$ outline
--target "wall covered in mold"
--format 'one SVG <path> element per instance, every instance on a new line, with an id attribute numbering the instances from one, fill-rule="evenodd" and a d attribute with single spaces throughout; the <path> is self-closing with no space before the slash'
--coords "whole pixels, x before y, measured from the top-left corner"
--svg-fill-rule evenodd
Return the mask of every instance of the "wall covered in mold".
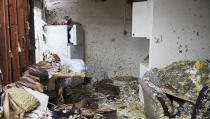
<path id="1" fill-rule="evenodd" d="M 201 60 L 210 59 L 210 0 L 154 0 L 153 21 L 153 40 L 150 41 L 150 67 L 163 67 L 175 61 L 180 60 Z"/>
<path id="2" fill-rule="evenodd" d="M 54 22 L 62 22 L 63 16 L 70 16 L 73 20 L 81 23 L 85 31 L 86 52 L 86 61 L 88 69 L 88 76 L 93 76 L 99 78 L 105 77 L 103 76 L 108 74 L 109 78 L 115 76 L 133 76 L 138 77 L 139 73 L 139 63 L 148 55 L 149 51 L 149 40 L 142 38 L 135 38 L 135 39 L 131 37 L 132 12 L 131 5 L 123 3 L 123 0 L 108 0 L 104 1 L 100 0 L 45 0 L 47 9 L 47 16 L 46 16 L 48 24 L 52 24 Z M 128 32 L 124 36 L 124 29 Z"/>

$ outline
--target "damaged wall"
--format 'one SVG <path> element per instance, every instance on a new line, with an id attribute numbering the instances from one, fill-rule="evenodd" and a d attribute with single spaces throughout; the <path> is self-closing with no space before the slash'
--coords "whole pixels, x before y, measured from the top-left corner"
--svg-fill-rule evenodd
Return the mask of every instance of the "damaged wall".
<path id="1" fill-rule="evenodd" d="M 131 6 L 127 4 L 126 7 L 126 20 L 125 22 L 126 26 L 124 26 L 124 9 L 125 4 L 120 0 L 110 0 L 103 2 L 100 0 L 46 0 L 46 5 L 49 12 L 47 16 L 47 23 L 51 24 L 56 21 L 61 22 L 64 16 L 70 16 L 74 20 L 81 23 L 85 30 L 86 54 L 86 61 L 88 68 L 88 76 L 96 76 L 97 78 L 104 77 L 105 72 L 111 77 L 118 75 L 130 75 L 138 77 L 139 68 L 139 64 L 148 54 L 149 40 L 141 38 L 132 39 L 131 34 L 131 29 L 132 15 Z M 125 27 L 128 33 L 125 35 L 123 34 L 124 28 Z"/>
<path id="2" fill-rule="evenodd" d="M 210 59 L 210 54 L 209 56 L 210 48 L 210 9 L 210 0 L 154 0 L 154 8 L 153 39 L 150 43 L 150 67 L 163 67 L 175 61 L 180 60 L 201 60 Z"/>

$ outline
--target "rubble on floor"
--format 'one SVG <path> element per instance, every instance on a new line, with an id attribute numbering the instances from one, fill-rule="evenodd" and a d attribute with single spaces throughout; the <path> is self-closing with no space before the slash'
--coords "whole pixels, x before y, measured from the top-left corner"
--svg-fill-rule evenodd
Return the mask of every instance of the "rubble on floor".
<path id="1" fill-rule="evenodd" d="M 60 60 L 56 55 L 52 55 L 51 62 L 47 61 L 42 61 L 37 64 L 29 66 L 23 74 L 19 81 L 15 82 L 4 87 L 4 94 L 2 95 L 3 99 L 4 117 L 8 119 L 18 118 L 19 119 L 31 119 L 35 118 L 52 119 L 145 119 L 146 117 L 144 114 L 144 108 L 138 97 L 138 84 L 137 80 L 132 77 L 118 77 L 113 79 L 106 79 L 99 81 L 94 82 L 84 77 L 86 76 L 85 72 L 75 72 L 68 68 L 68 66 L 63 65 L 59 62 Z"/>
<path id="2" fill-rule="evenodd" d="M 185 119 L 189 119 L 193 117 L 197 117 L 197 115 L 203 115 L 199 118 L 206 119 L 209 117 L 205 116 L 204 112 L 206 113 L 209 108 L 210 102 L 208 99 L 210 98 L 208 93 L 202 94 L 201 90 L 207 87 L 206 91 L 209 90 L 210 84 L 209 79 L 210 81 L 210 63 L 206 61 L 178 61 L 180 62 L 175 62 L 161 69 L 156 68 L 151 70 L 145 74 L 143 78 L 139 80 L 144 92 L 145 107 L 145 111 L 149 118 L 159 119 L 160 118 L 166 118 Z M 199 108 L 197 104 L 201 106 L 202 101 L 206 102 L 206 104 Z M 198 114 L 195 114 L 195 109 Z M 198 112 L 203 112 L 201 113 Z"/>
<path id="3" fill-rule="evenodd" d="M 148 119 L 146 118 L 157 119 L 167 118 L 174 119 L 208 119 L 210 103 L 210 81 L 209 83 L 210 77 L 209 73 L 210 65 L 207 61 L 182 61 L 173 63 L 165 68 L 159 69 L 155 68 L 145 74 L 143 78 L 139 80 L 130 76 L 117 76 L 112 79 L 105 79 L 97 81 L 86 78 L 85 72 L 75 72 L 71 70 L 66 66 L 59 63 L 59 58 L 54 57 L 53 62 L 43 61 L 28 67 L 19 81 L 13 83 L 3 87 L 4 94 L 2 96 L 3 110 L 1 108 L 0 115 L 2 110 L 3 112 L 4 118 L 11 119 L 15 118 L 22 119 L 31 119 L 35 118 L 52 119 Z M 144 96 L 144 103 L 141 102 L 139 94 L 139 85 L 141 85 Z"/>
<path id="4" fill-rule="evenodd" d="M 209 117 L 210 111 L 210 107 L 209 109 L 210 105 L 210 90 L 209 86 L 204 87 L 202 90 L 201 90 L 196 103 L 195 106 L 195 107 L 192 114 L 192 119 L 198 119 L 205 118 L 209 118 L 210 116 Z"/>
<path id="5" fill-rule="evenodd" d="M 119 98 L 113 100 L 109 100 L 109 95 L 105 95 L 105 98 L 103 98 L 103 94 L 101 98 L 104 102 L 102 101 L 103 103 L 99 105 L 99 108 L 107 108 L 116 109 L 117 111 L 118 118 L 123 119 L 145 119 L 146 117 L 144 113 L 144 107 L 139 98 L 138 93 L 138 83 L 137 79 L 133 78 L 124 78 L 122 76 L 122 79 L 116 80 L 114 80 L 114 85 L 118 86 L 120 89 L 120 91 Z M 128 80 L 129 79 L 133 79 L 132 80 Z M 124 79 L 128 79 L 126 80 Z"/>
<path id="6" fill-rule="evenodd" d="M 65 66 L 60 64 L 59 59 L 60 58 L 55 56 L 57 55 L 51 55 L 55 58 L 50 62 L 46 61 L 42 61 L 37 64 L 33 65 L 27 67 L 26 71 L 22 74 L 22 76 L 19 81 L 7 85 L 3 87 L 4 91 L 2 95 L 3 113 L 4 118 L 9 119 L 15 119 L 13 118 L 22 119 L 32 119 L 37 118 L 48 119 L 52 119 L 52 114 L 50 110 L 48 108 L 48 101 L 52 98 L 45 94 L 47 94 L 51 91 L 55 91 L 55 97 L 57 97 L 58 90 L 60 86 L 56 84 L 58 80 L 62 80 L 63 79 L 68 78 L 68 80 L 71 80 L 71 83 L 66 84 L 66 82 L 62 82 L 64 86 L 70 86 L 74 84 L 75 87 L 77 85 L 83 83 L 76 80 L 83 80 L 85 76 L 85 72 L 75 72 L 69 69 L 65 69 L 66 72 L 63 71 Z M 0 80 L 3 80 L 1 73 L 0 75 Z"/>
<path id="7" fill-rule="evenodd" d="M 107 115 L 101 114 L 105 116 L 104 118 L 109 119 L 146 119 L 146 117 L 144 113 L 144 107 L 142 102 L 141 104 L 138 94 L 138 80 L 132 77 L 131 80 L 127 80 L 121 79 L 117 80 L 105 79 L 101 81 L 95 83 L 94 85 L 90 84 L 86 85 L 82 85 L 72 88 L 66 88 L 64 92 L 65 96 L 66 103 L 70 104 L 69 103 L 77 105 L 79 101 L 84 103 L 84 98 L 86 103 L 85 102 L 84 108 L 88 108 L 94 110 L 98 109 L 101 110 L 105 110 L 109 109 L 116 110 L 116 114 L 110 114 L 110 113 Z M 112 117 L 107 117 L 107 116 L 111 116 Z"/>

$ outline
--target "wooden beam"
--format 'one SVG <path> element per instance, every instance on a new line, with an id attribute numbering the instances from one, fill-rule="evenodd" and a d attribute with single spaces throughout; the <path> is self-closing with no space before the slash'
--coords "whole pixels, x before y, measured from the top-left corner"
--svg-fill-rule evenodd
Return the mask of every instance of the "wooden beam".
<path id="1" fill-rule="evenodd" d="M 24 17 L 27 18 L 28 18 L 29 14 L 29 1 L 27 0 L 23 0 L 24 12 Z"/>
<path id="2" fill-rule="evenodd" d="M 18 39 L 18 35 L 17 20 L 17 0 L 9 0 L 9 13 L 10 29 L 11 42 L 12 58 L 12 72 L 13 80 L 14 82 L 19 80 L 20 74 L 19 58 L 18 51 L 18 43 L 19 45 Z"/>
<path id="3" fill-rule="evenodd" d="M 31 64 L 29 62 L 29 48 L 28 50 L 29 46 L 29 40 L 28 35 L 29 35 L 28 31 L 29 27 L 28 20 L 28 12 L 29 10 L 28 9 L 29 5 L 28 7 L 29 3 L 28 5 L 28 0 L 23 0 L 23 7 L 24 17 L 24 21 L 25 35 L 24 43 L 25 51 L 25 56 L 26 60 L 25 58 L 26 62 L 25 60 L 26 65 L 27 65 Z"/>
<path id="4" fill-rule="evenodd" d="M 8 1 L 6 0 L 1 0 L 0 3 L 0 32 L 1 30 L 0 35 L 0 68 L 3 74 L 3 85 L 9 84 L 11 79 L 11 72 L 10 55 L 9 56 L 10 49 L 10 45 L 9 30 L 8 25 L 9 27 L 8 18 Z"/>

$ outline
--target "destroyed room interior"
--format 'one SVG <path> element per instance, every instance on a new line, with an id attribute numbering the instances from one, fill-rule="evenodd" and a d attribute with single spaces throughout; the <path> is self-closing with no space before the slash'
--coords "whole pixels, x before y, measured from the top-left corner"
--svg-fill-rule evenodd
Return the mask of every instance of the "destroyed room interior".
<path id="1" fill-rule="evenodd" d="M 210 119 L 210 0 L 0 0 L 0 103 L 0 119 Z"/>

